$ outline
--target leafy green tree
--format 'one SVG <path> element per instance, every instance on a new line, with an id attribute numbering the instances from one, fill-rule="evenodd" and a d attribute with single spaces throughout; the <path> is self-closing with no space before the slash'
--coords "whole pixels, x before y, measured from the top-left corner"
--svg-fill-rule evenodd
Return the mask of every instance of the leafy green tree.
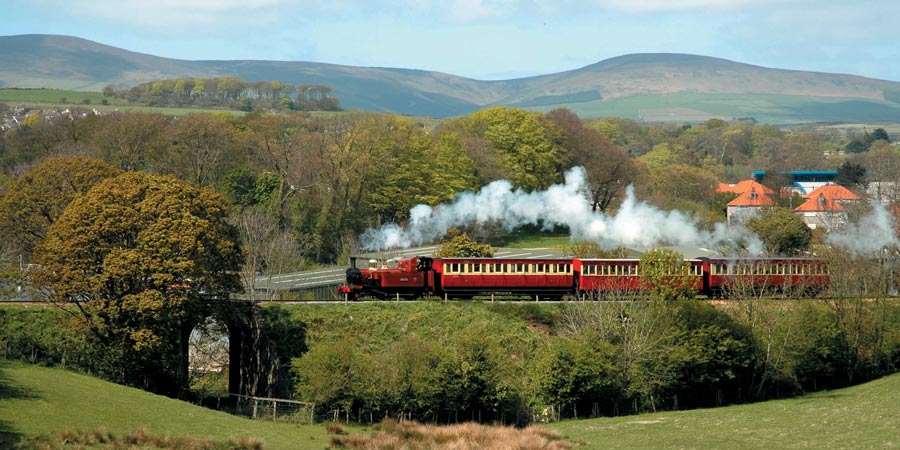
<path id="1" fill-rule="evenodd" d="M 427 188 L 420 198 L 424 204 L 435 205 L 449 202 L 459 193 L 465 191 L 472 191 L 478 188 L 477 181 L 475 176 L 476 166 L 471 157 L 467 154 L 458 134 L 452 131 L 442 131 L 430 151 L 422 169 L 427 171 Z"/>
<path id="2" fill-rule="evenodd" d="M 691 284 L 694 278 L 691 273 L 691 267 L 681 254 L 672 250 L 663 248 L 648 249 L 642 256 L 640 266 L 640 274 L 642 281 L 650 290 L 654 298 L 662 300 L 676 300 L 692 298 L 696 288 Z"/>
<path id="3" fill-rule="evenodd" d="M 365 388 L 366 379 L 368 378 L 367 369 L 373 367 L 362 353 L 360 347 L 361 343 L 351 337 L 346 337 L 333 342 L 312 346 L 309 351 L 292 363 L 297 380 L 297 393 L 303 399 L 314 402 L 318 411 L 331 411 L 338 409 L 346 412 L 355 406 L 360 406 L 366 401 Z"/>
<path id="4" fill-rule="evenodd" d="M 590 339 L 585 335 L 577 338 L 561 337 L 551 341 L 546 352 L 536 365 L 540 392 L 546 404 L 554 406 L 562 415 L 570 417 L 584 417 L 597 415 L 601 410 L 607 414 L 613 411 L 612 407 L 621 394 L 621 389 L 613 362 L 614 347 L 608 342 Z"/>
<path id="5" fill-rule="evenodd" d="M 435 252 L 435 257 L 447 258 L 452 257 L 492 257 L 495 251 L 489 244 L 480 244 L 472 240 L 467 234 L 462 232 L 457 229 L 453 229 L 448 232 L 448 237 L 442 240 L 442 247 Z"/>
<path id="6" fill-rule="evenodd" d="M 218 195 L 169 177 L 137 172 L 129 172 L 114 178 L 108 178 L 74 201 L 50 227 L 36 250 L 36 260 L 42 269 L 35 274 L 34 281 L 53 302 L 75 305 L 81 313 L 78 324 L 91 333 L 93 341 L 109 352 L 108 369 L 113 380 L 168 394 L 175 394 L 187 386 L 187 344 L 190 330 L 208 314 L 212 301 L 227 299 L 230 294 L 241 290 L 239 272 L 243 258 L 236 229 L 227 223 L 225 201 Z"/>
<path id="7" fill-rule="evenodd" d="M 552 123 L 546 120 L 538 113 L 500 107 L 493 107 L 472 114 L 464 119 L 470 128 L 482 130 L 481 136 L 489 142 L 500 154 L 504 165 L 511 173 L 511 181 L 514 186 L 527 190 L 541 190 L 558 181 L 560 172 L 557 165 L 559 148 L 553 142 L 558 131 Z"/>
<path id="8" fill-rule="evenodd" d="M 0 200 L 0 229 L 7 238 L 19 242 L 23 256 L 29 257 L 35 246 L 44 239 L 48 228 L 58 219 L 73 200 L 89 191 L 93 186 L 103 180 L 118 175 L 121 171 L 99 160 L 81 157 L 65 157 L 61 158 L 50 158 L 35 166 L 33 170 L 16 180 Z"/>
<path id="9" fill-rule="evenodd" d="M 761 238 L 769 255 L 796 255 L 808 249 L 812 236 L 812 232 L 806 224 L 795 214 L 787 208 L 774 207 L 763 210 L 761 214 L 750 219 L 747 223 L 747 227 Z"/>
<path id="10" fill-rule="evenodd" d="M 859 164 L 848 161 L 846 161 L 838 168 L 838 172 L 835 178 L 834 182 L 845 187 L 852 188 L 864 184 L 867 172 L 866 168 Z"/>
<path id="11" fill-rule="evenodd" d="M 887 141 L 885 142 L 890 142 L 890 138 L 888 134 L 884 128 L 875 128 L 872 133 L 870 139 L 870 144 L 875 141 L 880 140 Z"/>

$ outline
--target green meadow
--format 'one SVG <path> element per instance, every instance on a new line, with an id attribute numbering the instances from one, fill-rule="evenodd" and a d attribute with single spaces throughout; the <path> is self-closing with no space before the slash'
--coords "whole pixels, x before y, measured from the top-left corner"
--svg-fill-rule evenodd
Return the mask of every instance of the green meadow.
<path id="1" fill-rule="evenodd" d="M 900 448 L 900 375 L 894 375 L 862 385 L 846 389 L 822 392 L 798 398 L 720 408 L 569 421 L 544 425 L 560 432 L 579 449 L 665 449 L 878 448 Z M 105 429 L 114 434 L 122 434 L 143 427 L 150 433 L 221 440 L 243 437 L 262 439 L 267 449 L 324 449 L 331 439 L 324 424 L 306 425 L 241 418 L 110 383 L 89 376 L 62 370 L 0 360 L 0 447 L 7 447 L 21 437 L 32 437 L 51 431 Z M 370 431 L 360 427 L 349 427 L 350 432 L 363 433 Z"/>

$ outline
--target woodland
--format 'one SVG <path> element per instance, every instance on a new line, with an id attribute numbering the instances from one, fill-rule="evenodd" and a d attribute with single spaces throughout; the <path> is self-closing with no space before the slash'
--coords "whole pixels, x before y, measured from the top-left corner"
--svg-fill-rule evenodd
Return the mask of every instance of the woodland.
<path id="1" fill-rule="evenodd" d="M 358 249 L 357 235 L 371 227 L 408 221 L 412 206 L 446 204 L 459 193 L 503 178 L 524 191 L 540 190 L 560 181 L 569 167 L 584 166 L 593 210 L 614 214 L 629 185 L 640 199 L 666 210 L 682 210 L 704 228 L 722 221 L 731 194 L 715 194 L 715 185 L 747 178 L 752 170 L 839 170 L 839 182 L 863 194 L 867 180 L 900 183 L 900 155 L 883 129 L 846 137 L 828 129 L 781 129 L 744 120 L 649 126 L 614 117 L 585 122 L 566 109 L 542 113 L 498 107 L 428 125 L 411 118 L 371 113 L 312 114 L 303 112 L 197 113 L 176 117 L 144 112 L 76 113 L 49 117 L 34 111 L 20 125 L 4 130 L 0 143 L 0 229 L 4 235 L 0 258 L 9 290 L 25 277 L 63 309 L 0 309 L 0 347 L 6 357 L 74 368 L 173 397 L 194 398 L 186 348 L 189 332 L 213 314 L 218 302 L 241 291 L 239 273 L 285 272 L 344 261 Z M 795 244 L 766 240 L 770 252 L 816 253 L 832 262 L 833 290 L 828 299 L 788 302 L 752 292 L 736 293 L 735 301 L 721 306 L 697 301 L 660 281 L 649 298 L 606 303 L 570 303 L 548 307 L 422 304 L 408 307 L 374 306 L 349 317 L 342 308 L 267 306 L 267 346 L 279 363 L 278 379 L 253 394 L 291 397 L 315 402 L 317 413 L 361 421 L 404 416 L 434 422 L 476 421 L 517 423 L 744 402 L 848 385 L 896 371 L 900 360 L 900 310 L 890 297 L 896 286 L 896 248 L 873 255 L 854 255 L 823 245 L 825 236 L 803 228 L 808 237 Z M 489 243 L 503 233 L 498 227 L 466 227 L 473 240 Z M 648 252 L 646 264 L 681 260 L 680 255 L 665 250 Z M 769 214 L 777 229 L 800 220 L 793 214 Z M 774 176 L 765 179 L 777 188 L 784 181 Z"/>

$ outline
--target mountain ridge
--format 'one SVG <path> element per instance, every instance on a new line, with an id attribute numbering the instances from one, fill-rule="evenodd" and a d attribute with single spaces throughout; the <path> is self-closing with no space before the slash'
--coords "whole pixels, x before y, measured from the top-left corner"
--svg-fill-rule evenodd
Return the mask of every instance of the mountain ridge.
<path id="1" fill-rule="evenodd" d="M 105 85 L 119 83 L 129 86 L 165 78 L 236 76 L 249 81 L 278 80 L 291 84 L 322 84 L 331 86 L 344 107 L 422 116 L 445 117 L 467 114 L 481 108 L 498 105 L 543 108 L 572 105 L 576 108 L 602 110 L 616 101 L 644 96 L 713 95 L 770 95 L 833 99 L 861 102 L 879 117 L 900 121 L 900 82 L 849 75 L 763 67 L 720 58 L 682 53 L 639 53 L 619 56 L 568 71 L 506 80 L 478 80 L 436 71 L 383 67 L 361 67 L 302 61 L 240 60 L 180 60 L 135 52 L 72 36 L 32 34 L 0 37 L 0 86 L 45 87 L 80 90 L 100 90 Z M 745 109 L 732 108 L 735 114 L 748 115 Z M 814 110 L 812 105 L 794 109 Z"/>

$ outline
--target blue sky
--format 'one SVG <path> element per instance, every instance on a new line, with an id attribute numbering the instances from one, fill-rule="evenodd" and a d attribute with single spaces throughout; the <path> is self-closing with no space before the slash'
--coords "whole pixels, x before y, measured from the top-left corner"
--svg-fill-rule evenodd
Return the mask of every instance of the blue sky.
<path id="1" fill-rule="evenodd" d="M 4 1 L 0 35 L 39 33 L 72 35 L 133 51 L 180 59 L 252 59 L 310 61 L 360 66 L 399 67 L 439 71 L 479 79 L 504 79 L 570 70 L 628 53 L 665 52 L 701 54 L 769 67 L 842 73 L 900 81 L 900 0 L 403 0 L 389 1 L 329 0 L 29 0 L 20 2 Z"/>

